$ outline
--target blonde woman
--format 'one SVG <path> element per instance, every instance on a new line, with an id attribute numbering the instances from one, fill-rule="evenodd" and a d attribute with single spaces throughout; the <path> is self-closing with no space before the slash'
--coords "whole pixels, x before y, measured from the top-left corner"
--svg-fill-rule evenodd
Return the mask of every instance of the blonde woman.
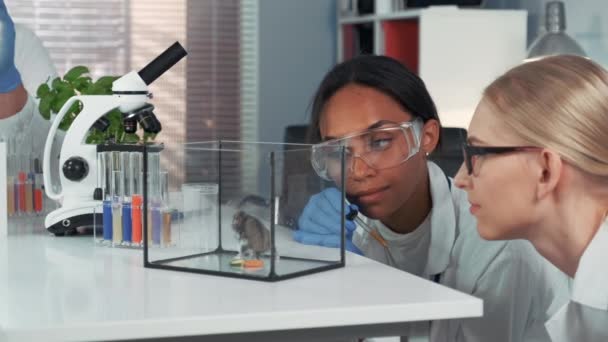
<path id="1" fill-rule="evenodd" d="M 515 67 L 496 80 L 486 88 L 470 124 L 467 144 L 463 148 L 465 162 L 455 178 L 455 185 L 467 191 L 471 213 L 477 217 L 479 235 L 488 240 L 525 239 L 530 241 L 539 253 L 572 278 L 570 293 L 571 301 L 561 309 L 547 322 L 546 327 L 554 341 L 608 341 L 608 165 L 608 72 L 591 60 L 574 56 L 554 56 Z"/>

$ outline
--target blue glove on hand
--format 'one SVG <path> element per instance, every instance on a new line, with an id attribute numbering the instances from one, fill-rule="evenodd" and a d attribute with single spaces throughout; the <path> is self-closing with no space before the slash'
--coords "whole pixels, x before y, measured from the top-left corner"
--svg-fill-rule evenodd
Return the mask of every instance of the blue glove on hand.
<path id="1" fill-rule="evenodd" d="M 335 188 L 329 188 L 311 197 L 298 220 L 298 230 L 293 233 L 294 240 L 304 244 L 331 247 L 339 247 L 341 242 L 340 231 L 341 218 L 340 215 L 341 192 Z M 354 222 L 345 218 L 345 229 L 346 233 L 345 242 L 345 248 L 350 251 L 362 255 L 363 253 L 352 243 L 352 235 L 357 226 Z M 349 208 L 345 206 L 345 214 L 348 214 Z"/>
<path id="2" fill-rule="evenodd" d="M 15 89 L 18 85 L 22 83 L 20 75 L 14 63 L 15 43 L 15 28 L 12 19 L 8 13 L 4 0 L 0 0 L 0 93 L 7 93 Z"/>

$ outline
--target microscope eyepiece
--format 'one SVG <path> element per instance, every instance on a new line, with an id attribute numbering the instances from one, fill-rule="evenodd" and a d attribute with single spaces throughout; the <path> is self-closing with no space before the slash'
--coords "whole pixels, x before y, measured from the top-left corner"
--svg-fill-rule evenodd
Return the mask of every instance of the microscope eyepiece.
<path id="1" fill-rule="evenodd" d="M 138 72 L 139 75 L 146 85 L 150 84 L 187 55 L 186 51 L 179 42 L 176 42 L 167 49 L 160 55 Z"/>

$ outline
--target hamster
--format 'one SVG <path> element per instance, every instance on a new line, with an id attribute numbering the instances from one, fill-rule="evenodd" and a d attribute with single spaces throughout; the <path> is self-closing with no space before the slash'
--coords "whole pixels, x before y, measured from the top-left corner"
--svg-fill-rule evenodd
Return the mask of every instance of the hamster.
<path id="1" fill-rule="evenodd" d="M 240 245 L 240 252 L 237 258 L 252 258 L 259 259 L 262 254 L 270 249 L 270 232 L 260 220 L 253 216 L 241 210 L 237 210 L 233 217 L 232 227 L 238 238 Z"/>

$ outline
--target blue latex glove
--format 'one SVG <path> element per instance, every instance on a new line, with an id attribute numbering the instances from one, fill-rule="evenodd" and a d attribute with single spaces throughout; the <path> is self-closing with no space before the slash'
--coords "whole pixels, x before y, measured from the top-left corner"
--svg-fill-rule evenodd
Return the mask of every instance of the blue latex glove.
<path id="1" fill-rule="evenodd" d="M 294 240 L 304 244 L 325 246 L 328 247 L 339 247 L 341 242 L 340 231 L 341 218 L 340 217 L 340 210 L 341 194 L 339 190 L 335 188 L 329 188 L 311 197 L 298 220 L 298 229 L 293 233 Z M 352 243 L 352 237 L 353 233 L 356 228 L 356 224 L 351 220 L 345 219 L 345 229 L 346 233 L 345 242 L 345 248 L 350 251 L 362 255 L 364 254 Z M 345 214 L 350 213 L 350 208 L 345 207 Z"/>
<path id="2" fill-rule="evenodd" d="M 20 75 L 14 63 L 15 43 L 15 28 L 12 19 L 8 13 L 4 0 L 0 0 L 0 93 L 7 93 L 15 89 L 18 85 L 22 83 Z"/>

